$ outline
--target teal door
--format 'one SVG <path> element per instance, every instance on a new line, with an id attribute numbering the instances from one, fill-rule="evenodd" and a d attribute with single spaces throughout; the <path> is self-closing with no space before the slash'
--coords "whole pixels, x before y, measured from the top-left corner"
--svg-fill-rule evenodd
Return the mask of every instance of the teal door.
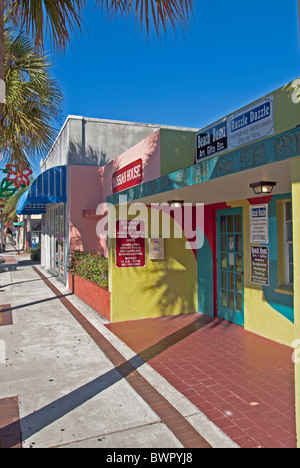
<path id="1" fill-rule="evenodd" d="M 244 325 L 244 277 L 243 244 L 243 217 L 242 208 L 234 208 L 236 209 L 218 210 L 217 215 L 217 270 L 218 292 L 218 300 L 217 304 L 218 312 L 218 317 L 222 318 L 240 325 Z"/>

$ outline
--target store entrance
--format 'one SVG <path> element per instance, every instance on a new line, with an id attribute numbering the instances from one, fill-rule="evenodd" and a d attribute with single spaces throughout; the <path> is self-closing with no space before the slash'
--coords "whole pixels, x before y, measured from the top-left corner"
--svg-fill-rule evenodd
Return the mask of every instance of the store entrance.
<path id="1" fill-rule="evenodd" d="M 218 312 L 218 316 L 222 318 L 240 325 L 244 325 L 244 273 L 243 250 L 243 217 L 242 208 L 234 208 L 236 209 L 217 210 L 217 269 L 218 291 L 218 299 L 217 304 Z"/>
<path id="2" fill-rule="evenodd" d="M 50 212 L 50 268 L 51 272 L 55 274 L 65 282 L 66 281 L 65 252 L 65 204 L 59 204 L 51 207 Z"/>

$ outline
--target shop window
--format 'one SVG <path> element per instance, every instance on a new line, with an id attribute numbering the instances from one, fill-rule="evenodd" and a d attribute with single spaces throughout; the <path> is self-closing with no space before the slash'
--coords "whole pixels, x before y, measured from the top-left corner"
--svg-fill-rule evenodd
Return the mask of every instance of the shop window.
<path id="1" fill-rule="evenodd" d="M 277 205 L 278 238 L 278 285 L 280 292 L 292 293 L 294 280 L 293 276 L 293 233 L 292 210 L 292 200 L 285 200 L 283 201 L 279 201 Z"/>

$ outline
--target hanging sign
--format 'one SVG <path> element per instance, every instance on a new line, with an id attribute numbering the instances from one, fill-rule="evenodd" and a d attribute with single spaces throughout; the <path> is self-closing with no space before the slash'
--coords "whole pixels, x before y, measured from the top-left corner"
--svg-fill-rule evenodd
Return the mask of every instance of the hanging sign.
<path id="1" fill-rule="evenodd" d="M 255 246 L 251 245 L 251 282 L 257 284 L 269 286 L 269 246 Z"/>
<path id="2" fill-rule="evenodd" d="M 140 220 L 116 220 L 116 268 L 144 267 L 146 265 L 145 244 L 145 222 Z"/>
<path id="3" fill-rule="evenodd" d="M 112 192 L 115 193 L 119 192 L 134 186 L 142 183 L 143 179 L 143 162 L 141 158 L 120 169 L 113 174 L 112 179 Z"/>
<path id="4" fill-rule="evenodd" d="M 250 205 L 250 243 L 258 243 L 269 244 L 269 223 L 268 208 L 268 204 L 264 204 L 260 205 Z"/>

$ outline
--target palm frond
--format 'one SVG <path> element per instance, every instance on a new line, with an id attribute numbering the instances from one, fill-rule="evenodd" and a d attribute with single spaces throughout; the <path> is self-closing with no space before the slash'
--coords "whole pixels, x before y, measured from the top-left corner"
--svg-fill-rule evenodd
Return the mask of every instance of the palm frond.
<path id="1" fill-rule="evenodd" d="M 35 46 L 43 47 L 45 36 L 49 36 L 55 49 L 64 49 L 70 41 L 71 32 L 81 31 L 82 24 L 81 15 L 82 8 L 86 5 L 85 0 L 14 0 L 13 5 L 13 14 L 18 16 L 21 29 L 24 28 L 27 34 L 31 34 L 34 39 Z"/>
<path id="2" fill-rule="evenodd" d="M 154 28 L 157 34 L 159 34 L 161 26 L 165 32 L 169 26 L 175 31 L 176 27 L 178 26 L 183 29 L 187 27 L 192 16 L 194 0 L 95 0 L 99 5 L 109 13 L 113 14 L 119 12 L 128 15 L 132 13 L 135 15 L 136 23 L 138 23 L 142 29 L 145 24 L 147 35 L 149 35 L 151 21 L 153 21 Z"/>
<path id="3" fill-rule="evenodd" d="M 53 126 L 53 121 L 59 114 L 63 97 L 58 83 L 50 76 L 51 64 L 47 56 L 36 50 L 28 37 L 23 32 L 14 36 L 10 28 L 5 35 L 6 59 L 5 63 L 6 99 L 2 112 L 1 119 L 0 147 L 5 159 L 14 162 L 30 161 L 45 154 L 49 149 L 56 135 L 56 131 Z"/>

